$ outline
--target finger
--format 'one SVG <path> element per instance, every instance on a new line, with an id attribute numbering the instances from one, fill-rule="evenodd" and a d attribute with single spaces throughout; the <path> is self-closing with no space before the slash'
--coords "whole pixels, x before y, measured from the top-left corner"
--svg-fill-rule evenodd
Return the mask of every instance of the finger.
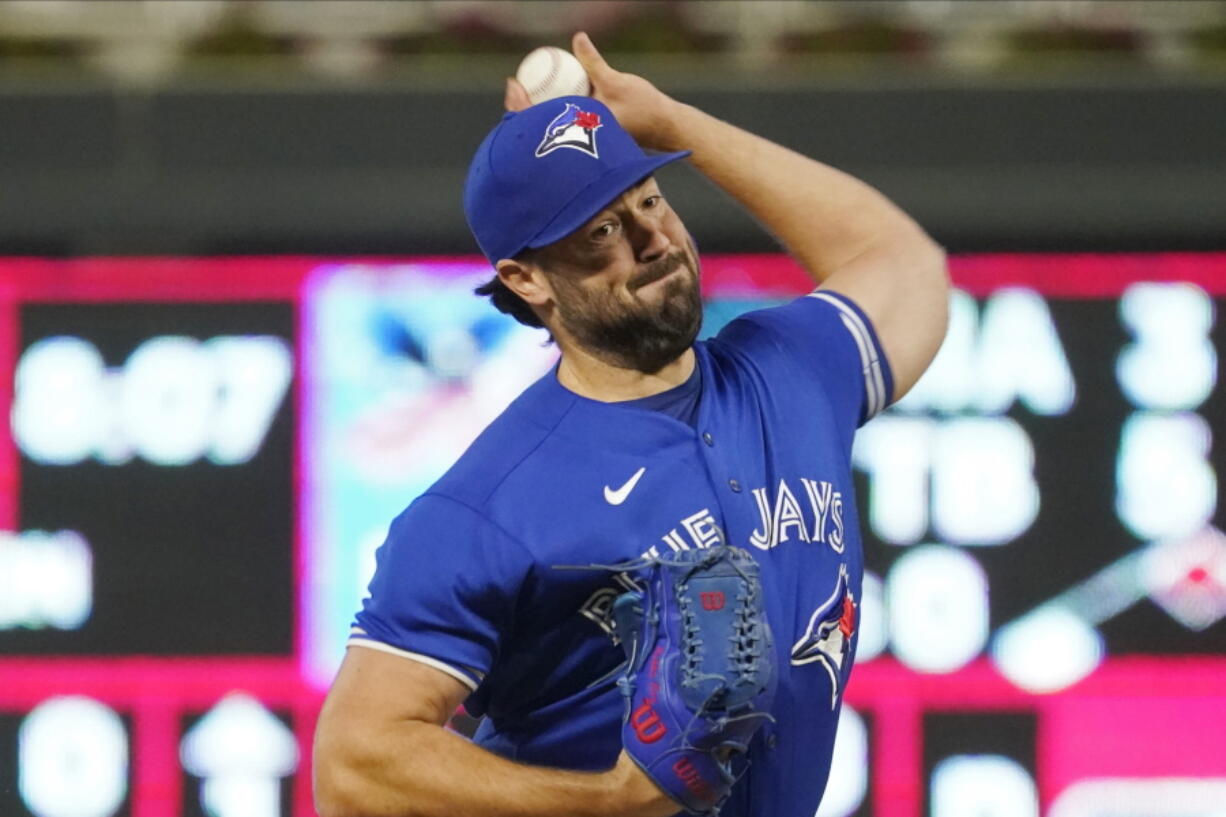
<path id="1" fill-rule="evenodd" d="M 588 35 L 584 32 L 577 32 L 572 39 L 572 51 L 594 83 L 600 75 L 611 73 L 615 70 L 611 68 L 598 51 Z"/>
<path id="2" fill-rule="evenodd" d="M 531 106 L 531 101 L 526 91 L 520 82 L 512 77 L 507 77 L 504 99 L 504 105 L 507 111 L 517 112 L 525 109 Z"/>

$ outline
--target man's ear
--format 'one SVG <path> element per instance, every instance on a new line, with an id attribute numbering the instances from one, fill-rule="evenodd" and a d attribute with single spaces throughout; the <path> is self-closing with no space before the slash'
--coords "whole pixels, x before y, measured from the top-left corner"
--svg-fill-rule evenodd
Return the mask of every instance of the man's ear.
<path id="1" fill-rule="evenodd" d="M 548 281 L 542 270 L 537 266 L 512 259 L 502 259 L 496 263 L 496 271 L 501 282 L 528 304 L 535 307 L 544 307 L 553 301 L 553 293 Z"/>

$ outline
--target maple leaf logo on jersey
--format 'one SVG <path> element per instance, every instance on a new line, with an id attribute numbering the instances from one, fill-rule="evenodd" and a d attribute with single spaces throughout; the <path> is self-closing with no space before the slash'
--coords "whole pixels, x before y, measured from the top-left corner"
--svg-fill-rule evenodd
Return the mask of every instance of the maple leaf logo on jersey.
<path id="1" fill-rule="evenodd" d="M 851 640 L 856 627 L 856 602 L 850 589 L 846 564 L 840 566 L 835 588 L 829 598 L 814 611 L 804 634 L 794 645 L 791 652 L 791 664 L 797 666 L 816 662 L 823 666 L 831 680 L 831 710 L 837 703 L 842 669 L 850 651 Z"/>
<path id="2" fill-rule="evenodd" d="M 537 159 L 561 148 L 571 148 L 586 153 L 595 158 L 599 158 L 596 142 L 596 132 L 602 125 L 599 113 L 584 111 L 576 104 L 567 102 L 565 110 L 549 123 L 545 130 L 544 136 L 535 153 Z"/>

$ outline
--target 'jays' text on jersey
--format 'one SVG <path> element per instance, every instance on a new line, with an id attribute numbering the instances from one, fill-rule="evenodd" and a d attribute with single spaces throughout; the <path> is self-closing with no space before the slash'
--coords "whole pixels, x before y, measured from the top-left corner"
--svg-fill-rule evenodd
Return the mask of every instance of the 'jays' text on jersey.
<path id="1" fill-rule="evenodd" d="M 468 711 L 485 717 L 474 739 L 493 752 L 524 762 L 563 768 L 595 770 L 612 767 L 621 748 L 622 700 L 614 682 L 623 654 L 610 636 L 610 606 L 630 586 L 628 578 L 605 571 L 561 570 L 558 566 L 614 564 L 641 556 L 728 543 L 749 550 L 759 563 L 780 676 L 773 723 L 765 726 L 752 741 L 750 771 L 737 785 L 723 813 L 732 817 L 811 817 L 826 783 L 839 709 L 856 648 L 863 563 L 850 466 L 853 431 L 886 406 L 893 389 L 889 369 L 867 317 L 844 296 L 820 290 L 786 305 L 745 314 L 694 348 L 703 383 L 695 427 L 655 410 L 585 399 L 561 387 L 552 371 L 527 390 L 480 436 L 450 471 L 396 519 L 379 553 L 371 593 L 357 619 L 350 644 L 384 650 L 436 667 L 471 688 Z"/>

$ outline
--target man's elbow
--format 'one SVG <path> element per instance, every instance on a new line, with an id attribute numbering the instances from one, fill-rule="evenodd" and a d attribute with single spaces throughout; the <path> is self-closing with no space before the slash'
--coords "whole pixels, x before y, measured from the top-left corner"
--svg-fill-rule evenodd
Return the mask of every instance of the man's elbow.
<path id="1" fill-rule="evenodd" d="M 908 280 L 906 284 L 908 302 L 928 315 L 933 328 L 939 339 L 943 339 L 947 327 L 949 298 L 952 285 L 947 254 L 945 248 L 921 232 L 921 237 L 908 253 Z"/>
<path id="2" fill-rule="evenodd" d="M 369 817 L 370 812 L 363 809 L 360 794 L 360 785 L 356 785 L 356 774 L 351 770 L 344 768 L 334 760 L 321 757 L 317 754 L 314 763 L 314 782 L 313 790 L 315 810 L 320 817 Z"/>
<path id="3" fill-rule="evenodd" d="M 416 764 L 404 764 L 405 757 L 429 755 L 410 745 L 405 746 L 400 756 L 373 747 L 370 742 L 346 738 L 339 741 L 340 747 L 317 739 L 313 761 L 313 798 L 318 817 L 427 817 L 438 814 L 436 798 L 429 797 L 427 782 L 428 767 Z"/>
<path id="4" fill-rule="evenodd" d="M 395 811 L 380 780 L 385 776 L 381 773 L 383 760 L 364 751 L 370 746 L 357 746 L 349 740 L 325 732 L 317 736 L 313 760 L 313 792 L 315 808 L 319 817 L 386 817 L 394 813 L 398 817 L 405 817 L 402 811 Z"/>
<path id="5" fill-rule="evenodd" d="M 941 326 L 940 335 L 943 339 L 948 322 L 949 302 L 949 297 L 952 286 L 948 258 L 945 248 L 930 239 L 930 244 L 927 261 L 928 265 L 928 273 L 932 281 L 931 285 L 939 294 L 936 308 L 939 315 L 939 321 Z"/>
<path id="6" fill-rule="evenodd" d="M 317 790 L 314 801 L 317 817 L 365 817 L 361 812 L 350 805 L 342 802 L 329 795 L 323 795 Z"/>
<path id="7" fill-rule="evenodd" d="M 950 286 L 950 280 L 948 258 L 945 248 L 921 230 L 921 238 L 917 243 L 915 268 L 921 271 L 931 280 L 933 284 L 947 291 Z"/>
<path id="8" fill-rule="evenodd" d="M 951 283 L 947 253 L 944 248 L 925 233 L 917 228 L 907 240 L 898 242 L 885 259 L 882 267 L 890 270 L 889 289 L 900 297 L 899 304 L 912 315 L 919 315 L 929 318 L 930 322 L 941 324 L 941 336 L 943 337 Z"/>
<path id="9" fill-rule="evenodd" d="M 916 224 L 911 224 L 909 229 L 899 230 L 872 258 L 871 266 L 886 273 L 889 281 L 882 282 L 890 291 L 900 295 L 908 308 L 918 308 L 925 312 L 931 310 L 931 301 L 947 299 L 951 284 L 946 249 Z"/>

